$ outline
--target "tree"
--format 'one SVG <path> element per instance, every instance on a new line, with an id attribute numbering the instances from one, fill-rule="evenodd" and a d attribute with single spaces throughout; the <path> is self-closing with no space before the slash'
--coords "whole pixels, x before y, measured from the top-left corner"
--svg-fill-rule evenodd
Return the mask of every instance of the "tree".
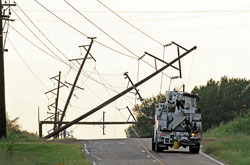
<path id="1" fill-rule="evenodd" d="M 133 108 L 132 110 L 134 113 L 137 121 L 154 121 L 155 109 L 155 104 L 160 103 L 166 102 L 165 95 L 161 94 L 158 95 L 150 98 L 148 98 L 143 100 L 141 104 L 136 104 Z M 152 135 L 153 129 L 153 125 L 155 124 L 151 123 L 153 124 L 142 124 L 144 125 L 138 124 L 129 126 L 125 131 L 127 137 L 131 138 L 140 137 L 151 137 Z"/>
<path id="2" fill-rule="evenodd" d="M 248 89 L 250 82 L 249 80 L 237 78 L 229 78 L 225 76 L 220 79 L 220 81 L 216 81 L 212 79 L 208 81 L 206 85 L 198 87 L 196 86 L 192 91 L 192 93 L 196 94 L 200 97 L 200 101 L 196 104 L 200 107 L 202 114 L 203 126 L 203 130 L 207 130 L 213 126 L 218 126 L 222 122 L 227 122 L 235 118 L 235 117 L 244 115 L 250 106 L 249 99 L 250 101 L 250 91 Z"/>

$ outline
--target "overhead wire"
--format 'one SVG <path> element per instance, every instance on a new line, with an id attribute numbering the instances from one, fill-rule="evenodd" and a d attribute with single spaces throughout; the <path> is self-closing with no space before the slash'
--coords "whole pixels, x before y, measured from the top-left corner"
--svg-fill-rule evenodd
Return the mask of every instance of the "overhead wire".
<path id="1" fill-rule="evenodd" d="M 48 55 L 61 62 L 62 62 L 67 65 L 67 66 L 72 67 L 72 66 L 65 62 L 61 60 L 60 60 L 49 53 L 38 46 L 31 41 L 18 31 L 13 27 L 10 25 L 11 28 L 23 38 L 37 48 Z M 91 80 L 96 82 L 104 86 L 108 86 L 98 81 L 93 78 L 88 74 L 86 73 L 80 73 L 82 74 L 86 74 L 83 76 L 88 77 L 91 79 Z M 72 68 L 75 70 L 77 69 Z"/>
<path id="2" fill-rule="evenodd" d="M 134 25 L 119 15 L 113 10 L 106 5 L 102 2 L 99 0 L 96 1 L 100 3 L 100 4 L 111 12 L 122 20 L 135 29 L 139 32 L 146 36 L 158 44 L 162 46 L 164 46 L 164 44 L 154 38 L 150 36 L 146 33 L 138 28 Z"/>
<path id="3" fill-rule="evenodd" d="M 35 44 L 30 40 L 22 34 L 22 33 L 17 30 L 11 25 L 9 25 L 11 29 L 12 29 L 24 39 L 38 49 L 51 57 L 57 60 L 66 64 L 66 65 L 70 65 L 65 62 L 59 59 L 53 55 L 44 50 Z"/>
<path id="4" fill-rule="evenodd" d="M 162 87 L 163 77 L 163 73 L 162 71 L 161 76 L 160 89 L 160 94 L 162 91 Z M 163 55 L 162 59 L 164 62 L 165 56 L 165 46 L 163 46 Z M 164 65 L 164 63 L 162 63 L 162 68 Z"/>
<path id="5" fill-rule="evenodd" d="M 140 57 L 133 52 L 118 41 L 110 35 L 107 33 L 102 29 L 98 26 L 92 21 L 89 19 L 78 10 L 72 5 L 68 2 L 65 0 L 64 0 L 68 5 L 80 15 L 84 18 L 94 26 L 102 32 L 112 40 L 115 42 L 130 53 L 136 57 L 138 58 Z M 154 68 L 154 66 L 142 59 L 143 63 L 144 62 L 153 68 Z M 164 75 L 165 75 L 170 78 L 170 76 L 169 76 L 164 73 Z"/>
<path id="6" fill-rule="evenodd" d="M 58 16 L 54 13 L 39 2 L 37 0 L 33 0 L 37 3 L 48 12 L 54 16 L 68 26 L 77 32 L 85 36 L 85 37 L 89 37 L 88 35 L 82 32 L 73 26 L 71 25 L 63 19 Z M 112 48 L 98 41 L 94 41 L 97 43 L 102 46 L 115 52 L 120 54 L 131 58 L 136 59 L 135 57 L 131 56 L 119 51 Z"/>
<path id="7" fill-rule="evenodd" d="M 21 55 L 10 39 L 8 37 L 8 40 L 15 51 L 16 53 L 27 68 L 37 80 L 45 89 L 49 90 L 49 89 L 39 78 L 31 68 L 29 65 Z"/>
<path id="8" fill-rule="evenodd" d="M 68 23 L 64 20 L 58 16 L 46 7 L 39 2 L 40 1 L 35 0 L 34 1 L 47 11 L 58 19 L 71 28 L 77 32 L 85 36 L 86 37 L 88 37 L 88 35 L 87 35 L 76 28 Z M 127 54 L 112 48 L 98 41 L 94 41 L 97 43 L 102 46 L 115 52 L 125 56 L 130 57 L 128 58 L 138 59 L 138 56 L 132 52 L 135 57 L 131 56 Z M 141 60 L 144 62 L 153 68 L 155 67 L 144 60 Z M 166 76 L 170 78 L 170 76 L 166 75 L 168 74 L 162 73 Z"/>
<path id="9" fill-rule="evenodd" d="M 114 12 L 123 13 L 154 13 L 158 14 L 165 13 L 167 14 L 172 13 L 229 13 L 241 13 L 250 12 L 250 10 L 243 10 L 235 9 L 237 10 L 231 9 L 229 10 L 143 10 L 145 11 L 137 10 L 130 11 L 122 10 L 118 10 Z M 95 13 L 106 13 L 109 11 L 99 10 L 87 10 L 84 12 Z M 34 9 L 25 9 L 25 11 L 32 12 L 44 12 L 44 10 Z M 55 12 L 72 12 L 74 11 L 68 10 L 52 10 Z"/>
<path id="10" fill-rule="evenodd" d="M 92 21 L 84 15 L 77 9 L 75 7 L 65 0 L 64 0 L 66 3 L 67 4 L 80 15 L 85 19 L 99 30 L 102 32 L 112 40 L 122 47 L 123 48 L 129 52 L 134 55 L 136 55 L 135 53 L 130 50 L 114 38 L 106 32 L 101 28 L 98 26 Z"/>
<path id="11" fill-rule="evenodd" d="M 188 77 L 187 82 L 187 87 L 186 87 L 188 90 L 190 80 L 191 74 L 193 67 L 194 60 L 196 52 L 194 52 L 192 59 L 191 65 L 190 68 Z"/>
<path id="12" fill-rule="evenodd" d="M 16 5 L 26 17 L 27 19 L 28 17 L 28 19 L 32 24 L 41 34 L 56 50 L 63 56 L 68 60 L 68 58 L 61 50 L 56 47 L 58 46 L 55 46 L 55 44 L 41 31 L 39 27 L 38 29 L 38 27 L 30 18 L 17 3 Z"/>
<path id="13" fill-rule="evenodd" d="M 20 17 L 14 10 L 12 10 L 18 18 L 23 24 L 33 35 L 39 42 L 51 52 L 54 56 L 58 58 L 58 60 L 63 61 L 61 62 L 67 63 L 63 60 L 50 49 L 37 35 L 31 30 L 28 26 Z"/>

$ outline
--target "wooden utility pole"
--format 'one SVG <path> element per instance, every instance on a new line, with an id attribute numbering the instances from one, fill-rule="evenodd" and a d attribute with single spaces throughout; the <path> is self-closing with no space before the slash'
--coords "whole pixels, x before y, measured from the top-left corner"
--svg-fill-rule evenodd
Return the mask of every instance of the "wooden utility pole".
<path id="1" fill-rule="evenodd" d="M 91 39 L 90 45 L 87 45 L 88 47 L 85 57 L 84 57 L 79 69 L 78 73 L 77 74 L 73 84 L 70 92 L 66 102 L 61 116 L 60 121 L 61 122 L 62 122 L 65 116 L 66 111 L 69 104 L 75 88 L 77 84 L 78 79 L 82 71 L 83 65 L 84 67 L 85 62 L 87 59 L 90 52 L 90 50 L 94 41 L 95 38 L 96 40 L 96 37 L 88 37 L 88 39 Z M 58 126 L 59 129 L 61 127 L 61 123 Z"/>
<path id="2" fill-rule="evenodd" d="M 5 15 L 5 11 L 11 6 L 15 6 L 15 4 L 2 4 L 2 0 L 0 0 L 0 37 L 0 139 L 7 136 L 6 121 L 6 115 L 5 98 L 5 87 L 4 70 L 4 51 L 3 34 L 3 20 L 8 21 L 10 16 L 9 15 Z M 6 9 L 4 9 L 5 6 L 9 7 Z"/>
<path id="3" fill-rule="evenodd" d="M 105 135 L 105 123 L 104 125 L 105 121 L 105 112 L 103 110 L 103 135 Z"/>
<path id="4" fill-rule="evenodd" d="M 57 95 L 55 101 L 55 113 L 54 120 L 55 122 L 58 121 L 59 115 L 58 111 L 58 107 L 59 93 L 60 85 L 61 81 L 60 83 L 61 79 L 61 73 L 59 70 L 58 80 Z M 57 128 L 57 124 L 54 124 L 54 132 Z M 57 136 L 53 137 L 56 138 L 57 138 Z"/>
<path id="5" fill-rule="evenodd" d="M 1 20 L 0 21 L 0 54 L 0 138 L 5 137 L 7 136 L 6 127 L 6 121 L 5 98 L 5 89 L 4 72 L 4 56 L 3 39 L 3 35 L 2 18 L 2 1 L 0 0 L 1 9 L 0 16 Z"/>

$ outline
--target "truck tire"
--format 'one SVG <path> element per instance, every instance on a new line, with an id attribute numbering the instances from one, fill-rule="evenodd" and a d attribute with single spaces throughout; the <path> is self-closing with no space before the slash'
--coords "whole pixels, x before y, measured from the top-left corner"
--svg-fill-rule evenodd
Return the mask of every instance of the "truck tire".
<path id="1" fill-rule="evenodd" d="M 189 151 L 194 154 L 198 154 L 200 150 L 200 144 L 197 144 L 193 146 L 189 146 Z"/>
<path id="2" fill-rule="evenodd" d="M 161 147 L 159 147 L 159 143 L 155 143 L 155 151 L 158 152 L 163 152 L 163 148 Z"/>
<path id="3" fill-rule="evenodd" d="M 154 137 L 152 137 L 152 150 L 155 151 L 155 146 Z"/>

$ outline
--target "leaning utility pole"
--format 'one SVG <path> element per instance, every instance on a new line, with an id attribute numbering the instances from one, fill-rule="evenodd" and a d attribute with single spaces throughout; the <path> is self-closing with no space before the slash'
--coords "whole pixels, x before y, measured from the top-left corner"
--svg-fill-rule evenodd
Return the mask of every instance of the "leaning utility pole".
<path id="1" fill-rule="evenodd" d="M 2 0 L 0 0 L 0 37 L 0 139 L 7 136 L 6 121 L 6 115 L 5 98 L 5 88 L 4 71 L 4 54 L 5 48 L 4 50 L 3 33 L 3 20 L 8 21 L 10 21 L 9 17 L 10 13 L 7 15 L 5 15 L 5 11 L 11 6 L 15 6 L 15 4 L 2 4 Z M 4 9 L 5 6 L 7 6 L 7 9 Z"/>
<path id="2" fill-rule="evenodd" d="M 62 113 L 60 120 L 60 122 L 62 122 L 65 116 L 66 111 L 69 104 L 75 88 L 79 77 L 82 71 L 83 65 L 84 67 L 85 62 L 87 59 L 90 52 L 90 50 L 94 41 L 95 38 L 96 40 L 96 37 L 88 37 L 88 39 L 91 39 L 90 45 L 84 45 L 83 47 L 87 46 L 88 47 L 85 57 L 84 57 L 79 69 L 78 73 L 77 74 L 73 84 L 69 95 L 65 104 L 65 106 Z M 62 127 L 61 126 L 61 123 L 59 123 L 58 128 Z"/>

